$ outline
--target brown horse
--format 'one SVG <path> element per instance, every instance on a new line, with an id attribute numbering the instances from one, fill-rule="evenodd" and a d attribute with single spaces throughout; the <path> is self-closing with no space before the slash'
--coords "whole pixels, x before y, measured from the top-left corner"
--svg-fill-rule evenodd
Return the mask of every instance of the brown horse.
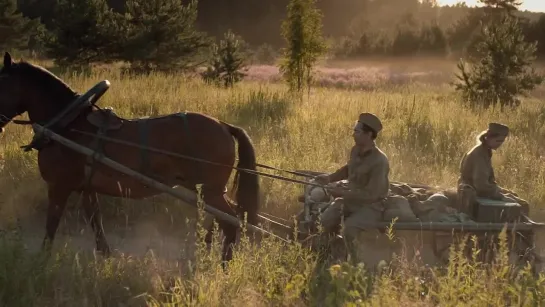
<path id="1" fill-rule="evenodd" d="M 232 215 L 247 213 L 248 222 L 257 226 L 259 185 L 257 175 L 246 172 L 237 173 L 235 178 L 237 210 L 232 207 L 225 194 L 226 188 L 232 169 L 187 159 L 176 158 L 120 144 L 97 141 L 94 137 L 75 132 L 80 131 L 100 134 L 157 149 L 229 166 L 234 164 L 236 157 L 234 137 L 238 142 L 239 168 L 256 170 L 255 152 L 250 138 L 243 129 L 202 114 L 189 112 L 144 119 L 127 120 L 101 110 L 93 110 L 90 105 L 72 114 L 75 119 L 50 127 L 53 131 L 68 139 L 97 151 L 113 160 L 169 186 L 182 186 L 196 192 L 195 184 L 202 184 L 203 199 L 207 204 Z M 95 234 L 97 250 L 109 255 L 110 249 L 104 234 L 97 199 L 97 194 L 138 199 L 150 197 L 160 192 L 57 143 L 50 141 L 34 147 L 38 152 L 38 164 L 41 176 L 47 184 L 49 201 L 44 242 L 43 247 L 49 248 L 52 243 L 69 196 L 73 192 L 82 193 L 82 204 Z M 3 67 L 0 71 L 0 127 L 2 128 L 16 116 L 26 112 L 31 123 L 46 124 L 80 96 L 63 81 L 43 68 L 23 61 L 13 62 L 10 53 L 5 53 Z M 220 222 L 225 237 L 222 259 L 231 260 L 231 245 L 235 243 L 237 227 Z M 98 119 L 108 119 L 107 123 L 99 124 Z"/>

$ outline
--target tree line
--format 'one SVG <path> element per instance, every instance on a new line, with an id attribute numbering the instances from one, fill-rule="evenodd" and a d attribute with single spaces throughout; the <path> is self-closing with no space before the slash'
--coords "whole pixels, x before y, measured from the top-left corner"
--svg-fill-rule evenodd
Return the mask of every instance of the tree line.
<path id="1" fill-rule="evenodd" d="M 174 13 L 176 22 L 184 31 L 205 33 L 210 37 L 222 37 L 228 31 L 232 31 L 248 45 L 261 53 L 274 54 L 286 44 L 280 30 L 282 21 L 286 18 L 289 0 L 198 0 L 151 0 L 147 1 L 129 0 L 77 0 L 73 1 L 51 0 L 0 0 L 0 5 L 5 8 L 0 25 L 8 26 L 18 13 L 27 20 L 39 20 L 45 33 L 64 31 L 59 25 L 68 21 L 73 29 L 66 33 L 75 35 L 85 32 L 100 31 L 101 35 L 95 35 L 96 39 L 107 39 L 106 35 L 135 35 L 136 27 L 134 14 L 157 14 L 153 18 L 149 17 L 140 24 L 150 36 L 151 27 L 156 27 L 153 31 L 161 32 L 167 27 L 159 27 L 160 18 L 156 16 Z M 316 8 L 322 12 L 323 33 L 333 47 L 331 53 L 338 57 L 395 56 L 433 55 L 437 56 L 462 55 L 471 51 L 476 42 L 487 8 L 470 8 L 463 4 L 447 7 L 439 7 L 435 0 L 343 0 L 327 1 L 316 1 Z M 516 12 L 526 40 L 538 42 L 537 57 L 545 57 L 545 14 L 525 12 Z M 25 47 L 43 53 L 51 44 L 38 44 L 44 33 L 34 33 Z M 191 7 L 191 14 L 177 12 L 187 5 Z M 143 39 L 131 38 L 130 45 L 142 43 Z M 24 30 L 20 25 L 12 35 L 17 36 Z M 0 43 L 7 45 L 8 35 L 3 35 Z M 123 28 L 126 32 L 129 23 L 133 33 L 122 33 Z M 82 45 L 92 45 L 90 36 Z M 95 29 L 88 29 L 86 22 L 94 24 Z M 133 59 L 139 55 L 126 55 L 122 57 Z M 201 45 L 198 40 L 191 43 L 197 47 Z M 152 48 L 150 42 L 142 51 Z M 177 7 L 169 10 L 159 7 Z M 12 48 L 22 46 L 11 43 Z M 168 26 L 173 26 L 171 17 Z M 104 21 L 110 25 L 98 24 Z M 156 46 L 162 42 L 155 41 Z M 31 29 L 37 28 L 29 25 Z"/>
<path id="2" fill-rule="evenodd" d="M 393 56 L 424 56 L 453 57 L 470 56 L 476 53 L 476 45 L 483 39 L 482 34 L 483 27 L 494 21 L 495 16 L 494 12 L 501 11 L 500 7 L 487 6 L 479 8 L 470 8 L 460 5 L 451 9 L 459 9 L 466 12 L 453 21 L 441 23 L 439 19 L 420 19 L 416 14 L 408 13 L 401 16 L 397 23 L 393 22 L 391 27 L 375 27 L 371 26 L 351 36 L 346 36 L 342 38 L 333 52 L 337 57 Z M 526 42 L 530 43 L 537 42 L 536 57 L 545 59 L 545 14 L 524 13 L 516 11 L 512 15 L 517 21 L 517 26 L 521 30 Z"/>
<path id="3" fill-rule="evenodd" d="M 133 73 L 147 73 L 151 71 L 177 71 L 197 68 L 203 64 L 208 67 L 201 75 L 205 81 L 228 87 L 241 80 L 245 75 L 241 70 L 249 53 L 249 44 L 240 36 L 228 28 L 219 42 L 197 26 L 199 0 L 125 0 L 122 7 L 114 8 L 109 0 L 56 0 L 51 12 L 32 18 L 24 15 L 15 0 L 0 0 L 0 6 L 3 12 L 0 16 L 0 43 L 4 50 L 26 51 L 54 60 L 56 65 L 63 68 L 83 67 L 98 63 L 126 62 Z M 312 78 L 312 67 L 326 49 L 322 36 L 322 16 L 314 0 L 291 0 L 287 6 L 287 18 L 277 30 L 290 46 L 280 67 L 292 89 L 301 90 Z M 276 60 L 276 56 L 269 53 L 268 59 Z M 267 54 L 268 48 L 262 48 L 262 54 Z M 39 2 L 24 3 L 28 7 Z"/>
<path id="4" fill-rule="evenodd" d="M 274 63 L 280 50 L 281 55 L 279 67 L 291 90 L 299 93 L 305 88 L 310 89 L 315 62 L 327 52 L 336 57 L 395 56 L 446 56 L 454 54 L 465 59 L 459 65 L 457 89 L 470 104 L 488 107 L 498 104 L 502 106 L 516 106 L 520 102 L 517 97 L 542 83 L 543 77 L 530 68 L 537 56 L 545 57 L 545 15 L 518 11 L 519 0 L 479 0 L 485 7 L 469 8 L 463 4 L 445 8 L 439 7 L 435 0 L 385 0 L 363 1 L 335 0 L 336 6 L 315 0 L 279 0 L 275 6 L 264 0 L 259 5 L 237 0 L 218 2 L 213 16 L 198 11 L 210 9 L 211 3 L 204 0 L 76 0 L 58 0 L 47 10 L 34 12 L 35 16 L 25 11 L 50 0 L 0 0 L 0 43 L 5 50 L 26 50 L 54 59 L 58 65 L 66 67 L 96 63 L 123 62 L 130 63 L 131 70 L 140 72 L 181 70 L 207 64 L 209 68 L 201 74 L 204 80 L 230 87 L 245 76 L 240 70 L 249 54 L 253 54 Z M 258 46 L 243 28 L 249 28 L 259 32 L 259 22 L 255 17 L 260 16 L 262 26 L 271 12 L 286 13 L 275 31 L 283 40 L 277 45 L 274 38 L 260 41 Z M 224 31 L 219 44 L 214 35 L 204 30 L 215 21 L 216 31 Z M 343 35 L 331 35 L 335 28 L 332 24 L 344 29 Z M 247 20 L 231 17 L 254 13 L 254 17 Z M 283 1 L 287 4 L 282 10 L 277 6 Z M 344 12 L 338 8 L 349 9 L 351 4 L 352 11 Z M 257 22 L 253 27 L 246 23 Z"/>

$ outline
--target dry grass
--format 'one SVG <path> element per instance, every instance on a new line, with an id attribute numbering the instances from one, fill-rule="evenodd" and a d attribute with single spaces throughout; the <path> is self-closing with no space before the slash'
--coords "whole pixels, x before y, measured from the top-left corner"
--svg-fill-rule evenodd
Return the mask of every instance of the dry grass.
<path id="1" fill-rule="evenodd" d="M 545 296 L 545 280 L 524 275 L 512 277 L 503 257 L 492 268 L 466 261 L 454 253 L 449 267 L 431 269 L 402 258 L 381 274 L 367 275 L 362 268 L 342 264 L 330 268 L 321 266 L 313 254 L 298 245 L 282 246 L 279 242 L 267 240 L 258 248 L 244 241 L 227 273 L 220 269 L 216 247 L 211 255 L 204 252 L 203 247 L 183 242 L 193 226 L 184 218 L 193 218 L 196 211 L 165 196 L 146 201 L 137 201 L 103 199 L 102 207 L 109 222 L 106 227 L 108 237 L 123 237 L 122 253 L 109 260 L 94 257 L 90 252 L 93 246 L 91 234 L 85 238 L 82 250 L 64 248 L 59 240 L 55 256 L 47 264 L 35 250 L 44 233 L 44 210 L 45 191 L 36 169 L 36 153 L 23 153 L 19 147 L 31 139 L 29 127 L 9 125 L 0 142 L 3 165 L 0 174 L 0 229 L 4 229 L 0 242 L 0 306 L 92 306 L 163 305 L 199 306 L 342 305 L 459 306 L 506 305 L 533 306 L 541 304 Z M 500 184 L 516 191 L 532 204 L 531 215 L 539 219 L 545 196 L 544 124 L 545 110 L 541 102 L 545 96 L 528 97 L 520 109 L 503 114 L 493 110 L 476 113 L 463 108 L 447 85 L 431 82 L 393 84 L 378 81 L 369 91 L 348 91 L 335 88 L 316 88 L 302 102 L 290 99 L 283 85 L 267 82 L 268 78 L 256 78 L 228 90 L 210 87 L 197 80 L 178 75 L 122 76 L 116 70 L 104 68 L 89 75 L 62 75 L 74 89 L 83 92 L 102 79 L 109 79 L 113 86 L 98 104 L 113 107 L 121 116 L 132 117 L 162 114 L 187 110 L 202 112 L 244 127 L 254 140 L 259 162 L 285 169 L 305 169 L 332 171 L 346 161 L 351 142 L 351 125 L 361 111 L 374 112 L 382 119 L 385 129 L 378 139 L 378 145 L 390 158 L 392 180 L 426 183 L 448 187 L 456 182 L 459 161 L 463 153 L 474 144 L 475 137 L 491 121 L 502 121 L 512 128 L 513 134 L 493 158 Z M 296 199 L 300 186 L 263 178 L 264 211 L 286 218 L 299 210 Z M 86 225 L 74 225 L 79 209 L 75 198 L 60 232 L 75 238 L 81 230 L 90 231 Z M 145 251 L 146 246 L 156 247 L 166 236 L 173 240 L 166 247 L 176 256 L 166 257 Z M 149 241 L 131 249 L 130 237 L 138 236 L 149 237 Z M 360 79 L 346 81 L 355 84 L 368 82 Z"/>

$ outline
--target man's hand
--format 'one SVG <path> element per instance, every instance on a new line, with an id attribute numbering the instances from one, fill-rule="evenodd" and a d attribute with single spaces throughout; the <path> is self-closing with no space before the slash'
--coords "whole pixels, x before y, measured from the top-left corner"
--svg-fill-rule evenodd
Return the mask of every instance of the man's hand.
<path id="1" fill-rule="evenodd" d="M 315 179 L 317 183 L 324 185 L 326 185 L 330 183 L 329 176 L 328 174 L 321 174 L 313 178 Z"/>
<path id="2" fill-rule="evenodd" d="M 338 187 L 335 187 L 328 189 L 329 193 L 334 197 L 344 197 L 344 196 L 347 191 L 345 188 L 336 186 Z"/>
<path id="3" fill-rule="evenodd" d="M 516 197 L 518 197 L 518 194 L 513 191 L 500 187 L 500 189 L 499 187 L 501 193 L 507 194 L 511 194 L 515 196 Z"/>

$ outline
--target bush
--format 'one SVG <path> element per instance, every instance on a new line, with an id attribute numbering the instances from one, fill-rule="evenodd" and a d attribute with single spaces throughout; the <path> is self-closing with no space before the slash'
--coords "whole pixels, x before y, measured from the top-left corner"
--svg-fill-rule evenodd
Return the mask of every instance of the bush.
<path id="1" fill-rule="evenodd" d="M 473 106 L 481 106 L 485 108 L 499 104 L 501 107 L 518 105 L 517 95 L 524 94 L 543 82 L 543 77 L 535 72 L 530 66 L 535 58 L 536 43 L 527 43 L 517 20 L 506 13 L 502 18 L 492 22 L 482 30 L 482 41 L 477 44 L 477 51 L 480 56 L 469 69 L 463 60 L 458 65 L 460 73 L 455 75 L 459 81 L 455 86 L 456 90 L 462 93 L 463 98 Z"/>
<path id="2" fill-rule="evenodd" d="M 212 53 L 209 65 L 206 71 L 201 74 L 201 75 L 205 81 L 210 83 L 221 84 L 225 87 L 231 87 L 236 83 L 240 82 L 246 75 L 242 70 L 244 66 L 244 56 L 242 49 L 244 42 L 236 37 L 234 33 L 230 30 L 225 33 L 223 41 L 222 39 L 219 45 L 213 44 L 212 49 Z"/>

